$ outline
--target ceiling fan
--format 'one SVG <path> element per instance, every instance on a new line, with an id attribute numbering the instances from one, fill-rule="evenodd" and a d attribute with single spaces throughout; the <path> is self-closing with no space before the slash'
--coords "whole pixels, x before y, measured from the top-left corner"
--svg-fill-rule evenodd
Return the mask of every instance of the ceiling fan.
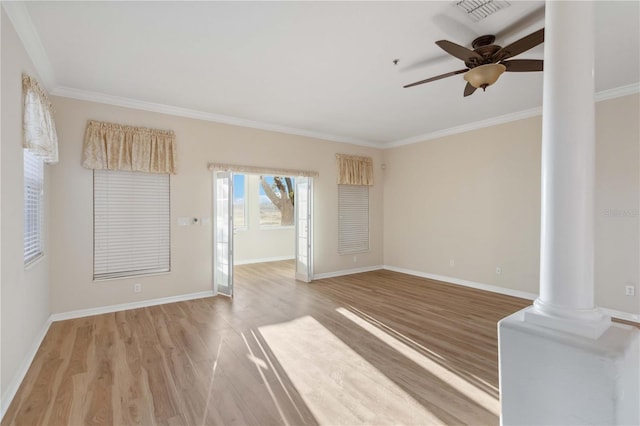
<path id="1" fill-rule="evenodd" d="M 479 88 L 483 89 L 495 83 L 501 74 L 506 71 L 511 72 L 522 72 L 543 71 L 543 60 L 533 59 L 522 59 L 506 60 L 524 52 L 544 42 L 544 27 L 504 47 L 493 44 L 495 40 L 495 35 L 486 35 L 476 38 L 472 43 L 473 51 L 467 48 L 446 40 L 436 41 L 437 45 L 451 55 L 464 61 L 466 68 L 433 77 L 403 86 L 405 88 L 411 87 L 459 74 L 465 73 L 464 78 L 467 82 L 464 92 L 465 97 L 471 95 Z"/>

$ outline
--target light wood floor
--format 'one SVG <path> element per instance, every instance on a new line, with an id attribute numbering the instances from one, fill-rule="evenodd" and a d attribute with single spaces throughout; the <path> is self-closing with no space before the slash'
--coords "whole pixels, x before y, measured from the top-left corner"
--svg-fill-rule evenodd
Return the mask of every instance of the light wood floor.
<path id="1" fill-rule="evenodd" d="M 524 300 L 446 284 L 388 271 L 379 271 L 316 281 L 308 285 L 294 281 L 291 261 L 236 267 L 236 294 L 233 301 L 223 297 L 201 299 L 53 323 L 26 377 L 3 420 L 2 425 L 160 424 L 167 425 L 237 424 L 264 425 L 413 423 L 418 424 L 498 424 L 497 320 L 530 304 Z"/>

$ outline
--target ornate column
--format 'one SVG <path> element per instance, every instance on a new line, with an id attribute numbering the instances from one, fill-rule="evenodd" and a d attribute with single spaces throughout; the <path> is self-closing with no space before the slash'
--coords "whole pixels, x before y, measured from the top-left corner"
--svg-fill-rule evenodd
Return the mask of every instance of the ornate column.
<path id="1" fill-rule="evenodd" d="M 525 320 L 596 339 L 610 326 L 610 319 L 594 307 L 594 213 L 595 136 L 594 71 L 594 19 L 592 2 L 567 2 L 553 1 L 547 3 L 545 14 L 545 32 L 543 106 L 541 241 L 540 297 L 534 302 L 535 309 L 527 312 Z"/>
<path id="2" fill-rule="evenodd" d="M 545 15 L 545 45 L 542 159 L 542 188 L 540 295 L 532 306 L 501 320 L 498 325 L 501 408 L 501 424 L 556 424 L 571 425 L 594 424 L 640 424 L 640 365 L 640 333 L 636 327 L 610 323 L 610 319 L 594 306 L 594 161 L 595 145 L 594 64 L 594 2 L 547 1 Z"/>

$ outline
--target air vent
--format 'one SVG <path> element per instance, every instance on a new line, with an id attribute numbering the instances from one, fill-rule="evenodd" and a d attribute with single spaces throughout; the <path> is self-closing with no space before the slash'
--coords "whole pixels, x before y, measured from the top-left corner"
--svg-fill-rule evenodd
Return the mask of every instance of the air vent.
<path id="1" fill-rule="evenodd" d="M 510 3 L 506 1 L 484 0 L 464 0 L 456 2 L 456 6 L 460 8 L 473 22 L 477 22 L 506 7 L 510 6 Z"/>

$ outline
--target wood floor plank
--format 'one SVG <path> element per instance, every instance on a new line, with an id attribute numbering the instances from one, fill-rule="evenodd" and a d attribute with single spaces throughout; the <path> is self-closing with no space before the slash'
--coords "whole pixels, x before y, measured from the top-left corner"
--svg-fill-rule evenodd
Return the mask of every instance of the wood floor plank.
<path id="1" fill-rule="evenodd" d="M 236 266 L 235 299 L 220 297 L 193 300 L 53 323 L 3 420 L 1 425 L 309 425 L 341 423 L 335 419 L 352 419 L 352 423 L 379 424 L 374 419 L 405 419 L 410 404 L 428 413 L 431 423 L 489 425 L 498 425 L 497 320 L 529 305 L 529 301 L 388 271 L 376 271 L 303 283 L 295 281 L 292 261 Z M 297 331 L 296 324 L 313 324 L 315 332 L 310 335 Z M 323 339 L 329 338 L 336 349 L 333 353 L 323 350 Z M 379 398 L 380 386 L 395 394 L 392 398 Z M 407 406 L 392 401 L 407 401 Z"/>

